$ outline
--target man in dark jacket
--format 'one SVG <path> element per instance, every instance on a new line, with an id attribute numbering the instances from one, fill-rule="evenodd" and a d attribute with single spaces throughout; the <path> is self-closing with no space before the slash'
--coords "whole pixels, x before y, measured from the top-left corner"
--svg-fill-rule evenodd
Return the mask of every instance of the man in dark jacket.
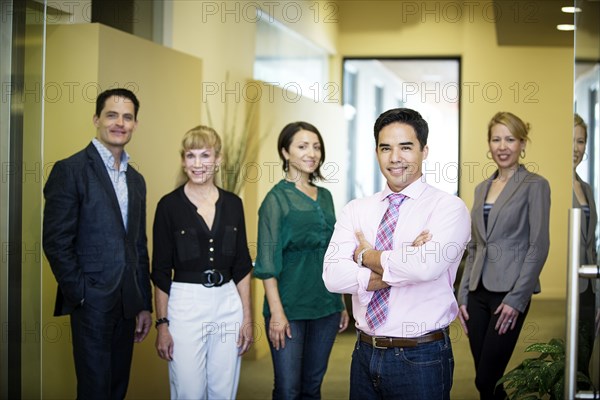
<path id="1" fill-rule="evenodd" d="M 45 202 L 43 230 L 43 248 L 58 284 L 55 312 L 56 316 L 70 314 L 78 399 L 124 399 L 127 390 L 134 342 L 140 342 L 146 337 L 151 325 L 151 294 L 146 232 L 146 189 L 143 177 L 128 163 L 129 157 L 124 150 L 137 126 L 138 100 L 131 91 L 124 89 L 110 89 L 98 95 L 93 122 L 97 131 L 96 136 L 85 149 L 55 164 L 44 188 Z"/>

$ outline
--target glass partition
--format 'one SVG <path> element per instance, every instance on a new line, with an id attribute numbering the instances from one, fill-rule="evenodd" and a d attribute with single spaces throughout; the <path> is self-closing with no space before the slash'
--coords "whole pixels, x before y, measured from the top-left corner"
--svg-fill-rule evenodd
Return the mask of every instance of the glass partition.
<path id="1" fill-rule="evenodd" d="M 579 265 L 596 265 L 598 261 L 596 256 L 599 244 L 598 240 L 597 205 L 600 199 L 600 185 L 598 181 L 600 174 L 600 111 L 598 94 L 600 83 L 600 5 L 599 1 L 583 0 L 576 0 L 574 5 L 575 17 L 575 56 L 574 109 L 576 114 L 574 122 L 574 154 L 573 207 L 581 209 L 580 250 Z M 596 389 L 600 388 L 600 360 L 599 343 L 596 333 L 596 317 L 599 306 L 600 285 L 598 279 L 579 279 L 579 309 L 577 317 L 578 330 L 577 339 L 577 370 L 591 379 L 592 386 L 586 383 L 577 382 L 577 391 Z M 591 398 L 600 398 L 594 393 Z"/>

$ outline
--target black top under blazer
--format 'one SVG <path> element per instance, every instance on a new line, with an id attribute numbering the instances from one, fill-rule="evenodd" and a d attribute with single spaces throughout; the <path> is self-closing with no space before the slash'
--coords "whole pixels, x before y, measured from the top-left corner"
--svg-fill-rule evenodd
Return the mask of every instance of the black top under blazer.
<path id="1" fill-rule="evenodd" d="M 85 304 L 107 313 L 121 301 L 125 318 L 131 318 L 143 310 L 152 311 L 146 231 L 146 187 L 143 177 L 129 164 L 126 173 L 128 193 L 128 230 L 124 225 L 116 194 L 104 162 L 94 145 L 90 143 L 85 149 L 64 160 L 58 161 L 53 167 L 44 188 L 45 203 L 43 226 L 43 249 L 58 283 L 58 290 L 54 315 L 70 314 L 85 298 Z"/>
<path id="2" fill-rule="evenodd" d="M 210 230 L 192 202 L 188 199 L 184 192 L 184 186 L 180 186 L 172 192 L 164 196 L 157 205 L 153 229 L 152 282 L 165 293 L 169 294 L 172 281 L 195 283 L 199 281 L 205 270 L 214 269 L 228 272 L 236 284 L 240 281 L 252 270 L 252 263 L 249 253 L 247 241 L 243 208 L 241 199 L 233 193 L 220 189 L 213 224 Z"/>
<path id="3" fill-rule="evenodd" d="M 549 245 L 550 189 L 548 181 L 542 176 L 529 172 L 522 164 L 506 184 L 489 213 L 487 227 L 484 222 L 483 207 L 489 188 L 497 173 L 478 185 L 475 190 L 474 202 L 471 214 L 472 220 L 472 235 L 458 296 L 459 305 L 467 305 L 469 291 L 475 291 L 480 283 L 490 292 L 507 292 L 502 302 L 521 312 L 525 310 L 533 294 L 541 291 L 539 276 L 548 255 Z"/>
<path id="4" fill-rule="evenodd" d="M 590 211 L 589 222 L 582 210 L 581 215 L 580 256 L 580 261 L 582 265 L 586 264 L 591 265 L 597 264 L 596 241 L 595 231 L 597 224 L 597 211 L 593 193 L 591 186 L 585 182 L 576 174 L 575 178 L 580 182 L 583 191 L 586 197 Z M 580 292 L 583 292 L 587 289 L 590 279 L 579 278 L 579 288 Z M 581 208 L 581 205 L 573 192 L 573 208 Z M 595 285 L 591 287 L 595 289 Z"/>

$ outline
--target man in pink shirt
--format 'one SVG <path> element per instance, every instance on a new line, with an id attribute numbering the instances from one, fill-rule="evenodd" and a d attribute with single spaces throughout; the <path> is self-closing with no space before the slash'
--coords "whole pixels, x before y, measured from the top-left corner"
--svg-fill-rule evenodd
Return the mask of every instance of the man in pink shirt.
<path id="1" fill-rule="evenodd" d="M 422 162 L 427 156 L 428 124 L 417 111 L 402 108 L 385 111 L 376 121 L 374 130 L 378 163 L 388 183 L 382 191 L 368 197 L 354 200 L 345 206 L 337 221 L 324 264 L 323 280 L 331 292 L 351 294 L 358 338 L 352 359 L 350 383 L 350 399 L 449 399 L 454 365 L 448 327 L 457 316 L 458 308 L 453 291 L 457 269 L 470 236 L 470 215 L 462 200 L 427 184 L 422 173 Z"/>

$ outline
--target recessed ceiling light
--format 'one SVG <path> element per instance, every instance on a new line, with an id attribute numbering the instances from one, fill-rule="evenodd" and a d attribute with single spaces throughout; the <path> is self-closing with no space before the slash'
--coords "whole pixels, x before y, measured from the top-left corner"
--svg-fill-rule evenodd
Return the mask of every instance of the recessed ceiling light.
<path id="1" fill-rule="evenodd" d="M 557 29 L 561 31 L 574 31 L 575 29 L 575 25 L 571 24 L 560 24 L 556 26 Z"/>
<path id="2" fill-rule="evenodd" d="M 583 11 L 578 7 L 568 6 L 566 7 L 562 7 L 561 10 L 562 12 L 567 13 L 577 13 Z"/>

